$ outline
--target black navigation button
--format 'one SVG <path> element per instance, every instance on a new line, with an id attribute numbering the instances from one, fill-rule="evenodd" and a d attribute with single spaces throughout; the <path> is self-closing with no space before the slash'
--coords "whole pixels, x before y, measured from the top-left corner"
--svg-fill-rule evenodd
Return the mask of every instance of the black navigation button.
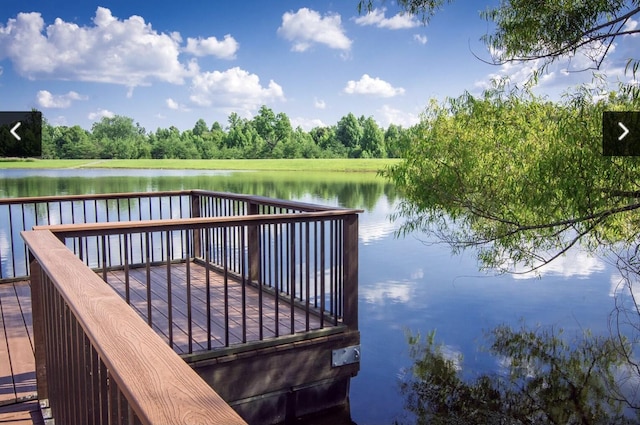
<path id="1" fill-rule="evenodd" d="M 608 111 L 603 113 L 602 142 L 603 155 L 608 156 L 640 156 L 640 112 L 627 111 L 621 112 Z"/>
<path id="2" fill-rule="evenodd" d="M 11 112 L 0 112 L 0 157 L 21 157 L 19 158 L 34 157 L 42 157 L 42 116 L 41 112 L 35 111 L 13 111 Z"/>

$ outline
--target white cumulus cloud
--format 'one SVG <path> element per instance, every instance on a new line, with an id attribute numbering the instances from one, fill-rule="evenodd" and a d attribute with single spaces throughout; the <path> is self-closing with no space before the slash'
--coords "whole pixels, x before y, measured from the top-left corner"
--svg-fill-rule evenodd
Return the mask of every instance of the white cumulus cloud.
<path id="1" fill-rule="evenodd" d="M 176 111 L 180 111 L 187 112 L 191 110 L 183 104 L 180 103 L 172 98 L 167 98 L 165 101 L 166 106 L 170 109 Z"/>
<path id="2" fill-rule="evenodd" d="M 364 74 L 359 81 L 351 80 L 349 81 L 343 91 L 348 94 L 356 94 L 369 95 L 383 97 L 392 97 L 404 94 L 405 89 L 400 87 L 396 88 L 389 83 L 377 77 L 373 78 L 366 74 Z"/>
<path id="3" fill-rule="evenodd" d="M 414 28 L 421 25 L 414 15 L 403 13 L 399 13 L 389 18 L 385 16 L 386 12 L 386 8 L 380 9 L 376 8 L 365 15 L 354 19 L 354 20 L 358 25 L 367 26 L 375 26 L 379 28 L 384 28 L 393 30 Z"/>
<path id="4" fill-rule="evenodd" d="M 174 110 L 178 110 L 180 107 L 178 103 L 179 102 L 177 102 L 171 98 L 167 98 L 166 100 L 166 104 L 168 108 Z"/>
<path id="5" fill-rule="evenodd" d="M 324 100 L 315 98 L 317 99 L 314 99 L 314 107 L 318 109 L 325 109 L 326 107 L 326 103 Z"/>
<path id="6" fill-rule="evenodd" d="M 291 123 L 293 128 L 301 127 L 304 130 L 308 132 L 314 128 L 319 127 L 326 127 L 326 124 L 321 120 L 316 118 L 312 119 L 300 117 L 296 117 L 291 119 Z"/>
<path id="7" fill-rule="evenodd" d="M 238 67 L 234 67 L 223 72 L 218 71 L 208 72 L 203 72 L 195 76 L 192 81 L 190 100 L 198 106 L 212 106 L 228 110 L 241 110 L 249 113 L 258 109 L 261 105 L 274 100 L 285 100 L 284 93 L 281 86 L 271 80 L 267 86 L 263 87 L 258 76 L 250 73 Z"/>
<path id="8" fill-rule="evenodd" d="M 414 34 L 414 37 L 413 37 L 415 41 L 423 45 L 425 45 L 426 44 L 428 40 L 426 36 L 424 35 L 418 34 Z"/>
<path id="9" fill-rule="evenodd" d="M 10 59 L 17 73 L 29 79 L 55 79 L 111 83 L 134 87 L 157 81 L 182 84 L 185 78 L 198 71 L 193 63 L 182 64 L 178 59 L 181 39 L 178 34 L 157 33 L 141 16 L 134 16 L 124 19 L 115 18 L 109 9 L 98 6 L 92 25 L 82 26 L 57 18 L 54 23 L 46 26 L 40 13 L 19 13 L 16 18 L 9 19 L 5 25 L 0 24 L 0 60 L 6 58 Z"/>
<path id="10" fill-rule="evenodd" d="M 341 17 L 337 14 L 330 14 L 323 17 L 319 12 L 306 8 L 302 8 L 295 12 L 287 12 L 282 15 L 282 23 L 277 32 L 279 35 L 293 43 L 292 51 L 302 52 L 308 49 L 315 43 L 322 44 L 334 49 L 343 50 L 349 50 L 352 42 L 346 35 L 341 23 Z"/>
<path id="11" fill-rule="evenodd" d="M 623 28 L 623 31 L 637 31 L 639 26 L 639 22 L 638 21 L 633 19 L 629 19 Z M 630 34 L 630 36 L 635 37 L 639 35 L 640 35 L 639 33 L 632 33 L 634 34 Z"/>
<path id="12" fill-rule="evenodd" d="M 202 38 L 187 38 L 187 45 L 184 50 L 186 52 L 198 56 L 213 56 L 224 59 L 234 59 L 239 48 L 239 44 L 230 34 L 225 35 L 223 40 L 219 41 L 216 37 Z"/>
<path id="13" fill-rule="evenodd" d="M 605 270 L 605 265 L 604 261 L 597 257 L 592 256 L 588 252 L 578 249 L 574 249 L 569 251 L 564 255 L 555 259 L 549 263 L 543 265 L 539 263 L 535 266 L 543 266 L 535 272 L 525 272 L 528 270 L 521 265 L 516 265 L 514 271 L 516 274 L 512 275 L 516 279 L 534 279 L 540 276 L 548 275 L 555 276 L 560 276 L 566 278 L 573 278 L 584 279 L 595 273 L 601 272 Z"/>
<path id="14" fill-rule="evenodd" d="M 80 100 L 87 100 L 89 97 L 81 95 L 74 91 L 69 91 L 68 93 L 60 95 L 55 95 L 50 92 L 46 90 L 40 90 L 37 94 L 37 102 L 40 107 L 45 108 L 66 108 L 70 107 L 73 101 Z"/>
<path id="15" fill-rule="evenodd" d="M 376 112 L 382 117 L 380 121 L 383 126 L 387 127 L 391 124 L 399 125 L 405 127 L 410 127 L 420 122 L 420 118 L 419 114 L 414 113 L 410 112 L 406 112 L 392 107 L 388 105 L 383 105 L 383 107 Z"/>
<path id="16" fill-rule="evenodd" d="M 96 121 L 103 118 L 112 118 L 116 115 L 114 113 L 108 110 L 102 109 L 98 109 L 97 111 L 89 113 L 88 115 L 88 119 L 92 121 Z"/>

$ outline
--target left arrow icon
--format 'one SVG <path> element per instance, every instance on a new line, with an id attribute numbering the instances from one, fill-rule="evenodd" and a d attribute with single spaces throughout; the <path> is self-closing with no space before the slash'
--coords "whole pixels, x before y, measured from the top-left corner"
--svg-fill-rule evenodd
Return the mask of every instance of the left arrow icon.
<path id="1" fill-rule="evenodd" d="M 15 127 L 11 128 L 10 133 L 19 141 L 21 141 L 21 137 L 16 133 L 16 130 L 21 126 L 21 122 L 17 122 L 14 126 Z"/>

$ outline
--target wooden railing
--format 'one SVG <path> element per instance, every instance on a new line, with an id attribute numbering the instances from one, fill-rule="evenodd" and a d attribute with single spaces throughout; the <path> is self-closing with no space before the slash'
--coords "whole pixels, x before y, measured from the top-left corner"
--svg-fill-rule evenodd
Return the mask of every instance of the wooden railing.
<path id="1" fill-rule="evenodd" d="M 151 327 L 161 330 L 170 346 L 183 354 L 194 354 L 198 346 L 205 350 L 265 339 L 342 325 L 356 330 L 358 326 L 358 267 L 358 211 L 344 209 L 310 212 L 279 213 L 280 208 L 291 211 L 290 206 L 275 206 L 262 203 L 248 203 L 243 213 L 268 210 L 269 214 L 231 215 L 224 217 L 47 226 L 35 227 L 51 231 L 88 266 L 108 282 L 113 278 L 110 272 L 118 270 L 124 273 L 122 294 L 127 303 L 133 304 L 146 318 Z M 224 324 L 224 335 L 215 335 L 210 326 L 213 318 L 211 285 L 214 274 L 222 279 L 224 304 L 221 320 Z M 230 338 L 229 287 L 233 281 L 240 286 L 241 320 L 234 325 L 241 336 L 234 341 Z M 192 313 L 197 302 L 203 303 L 206 317 L 201 322 L 206 334 L 205 341 L 194 336 Z M 258 300 L 251 308 L 258 308 L 257 323 L 252 326 L 247 325 L 247 291 L 250 287 L 256 289 Z M 205 267 L 204 294 L 192 295 L 192 267 Z M 162 274 L 166 286 L 162 290 L 166 305 L 159 306 L 152 290 L 152 274 Z M 174 338 L 174 312 L 182 314 L 180 328 L 186 332 L 188 343 L 177 347 Z M 137 272 L 141 292 L 132 297 L 131 272 Z M 172 268 L 184 267 L 184 279 L 177 283 L 172 282 Z M 173 298 L 180 300 L 180 308 L 173 306 Z M 286 317 L 286 326 L 281 325 L 281 317 Z M 166 324 L 158 325 L 156 317 Z M 223 215 L 217 210 L 211 215 Z"/>
<path id="2" fill-rule="evenodd" d="M 50 409 L 57 424 L 141 424 L 145 425 L 210 423 L 221 424 L 241 424 L 245 423 L 181 358 L 172 351 L 122 299 L 48 230 L 39 230 L 22 233 L 29 251 L 31 273 L 38 396 Z"/>
<path id="3" fill-rule="evenodd" d="M 0 282 L 27 278 L 29 274 L 29 265 L 26 247 L 19 236 L 21 231 L 30 229 L 35 226 L 65 224 L 77 224 L 183 218 L 239 216 L 251 214 L 270 214 L 324 211 L 339 209 L 310 204 L 272 199 L 259 196 L 197 190 L 178 191 L 73 195 L 0 199 Z"/>

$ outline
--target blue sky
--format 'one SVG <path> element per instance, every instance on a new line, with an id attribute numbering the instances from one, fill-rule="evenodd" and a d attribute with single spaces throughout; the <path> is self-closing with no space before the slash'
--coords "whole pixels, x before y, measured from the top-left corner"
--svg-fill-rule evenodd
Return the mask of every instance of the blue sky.
<path id="1" fill-rule="evenodd" d="M 0 109 L 8 110 L 40 109 L 53 125 L 79 125 L 87 129 L 102 117 L 117 114 L 131 117 L 149 131 L 174 125 L 182 130 L 191 128 L 200 117 L 210 126 L 216 120 L 225 126 L 230 112 L 250 118 L 263 103 L 277 112 L 286 112 L 294 125 L 308 130 L 317 125 L 332 125 L 349 112 L 373 117 L 384 127 L 392 123 L 408 126 L 415 123 L 431 98 L 457 97 L 466 90 L 479 94 L 495 76 L 508 75 L 516 83 L 524 81 L 534 64 L 496 66 L 485 64 L 473 55 L 490 58 L 479 38 L 492 28 L 479 17 L 479 11 L 498 2 L 457 1 L 447 6 L 425 26 L 412 16 L 400 15 L 391 1 L 376 3 L 377 8 L 370 14 L 357 14 L 357 0 L 332 2 L 288 1 L 268 2 L 262 1 L 222 2 L 111 0 L 91 2 L 36 0 L 4 1 L 0 16 Z M 566 73 L 567 64 L 559 64 L 544 78 L 538 92 L 557 98 L 565 88 L 592 79 L 589 73 Z M 626 60 L 638 49 L 639 37 L 620 39 L 604 64 L 610 79 L 623 79 Z M 584 58 L 574 58 L 570 67 L 578 67 Z"/>

